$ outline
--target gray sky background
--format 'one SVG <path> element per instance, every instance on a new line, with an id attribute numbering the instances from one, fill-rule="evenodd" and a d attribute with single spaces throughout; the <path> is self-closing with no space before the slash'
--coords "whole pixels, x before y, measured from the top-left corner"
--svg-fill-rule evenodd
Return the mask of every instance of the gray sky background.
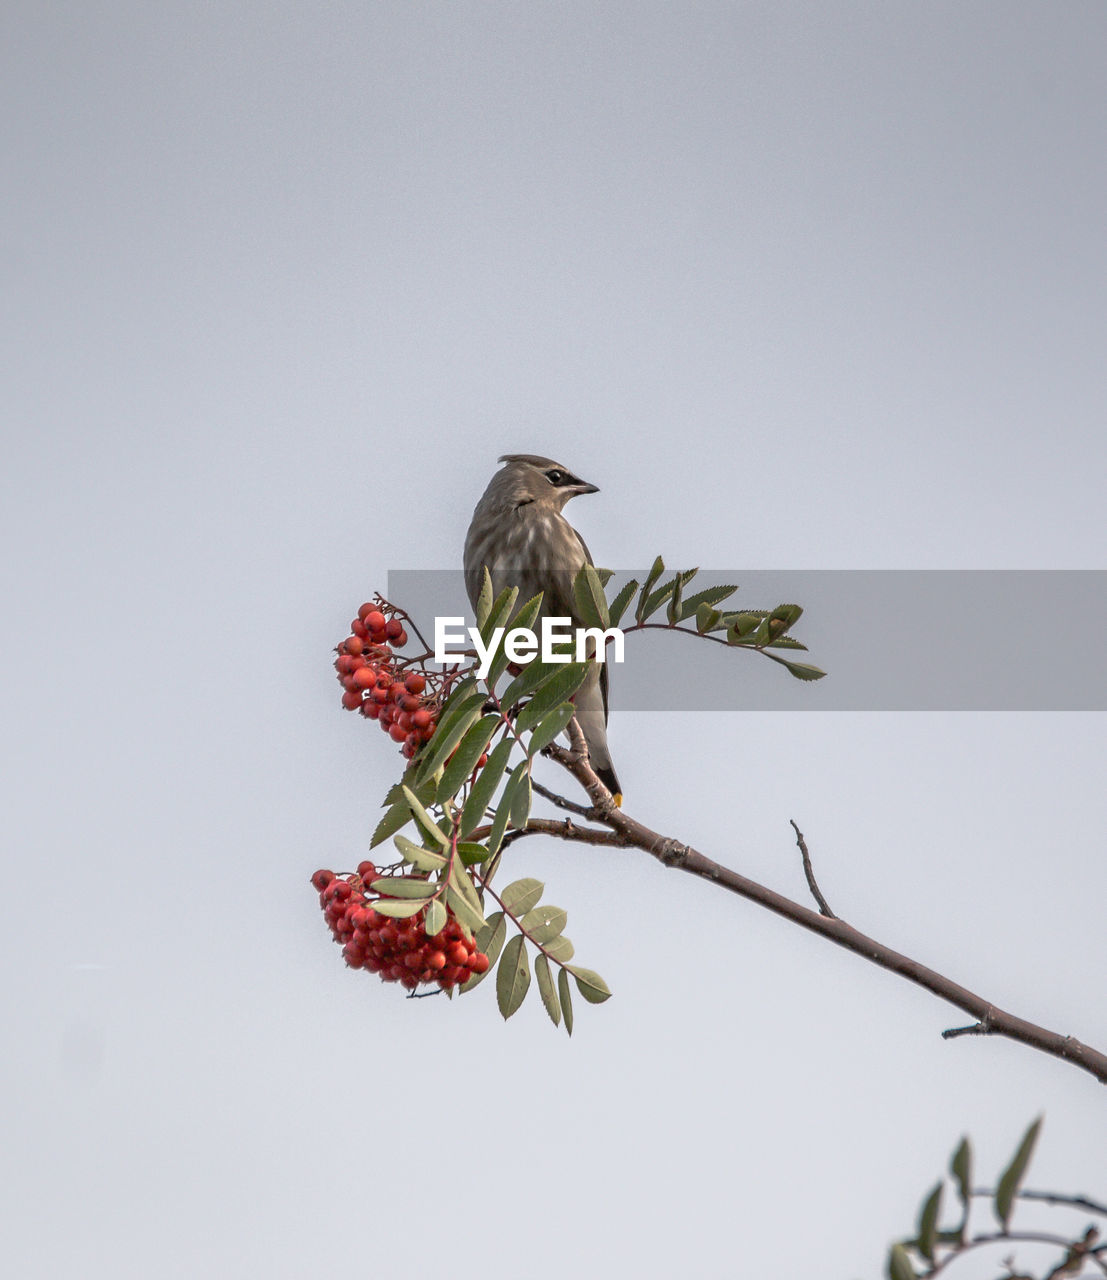
<path id="1" fill-rule="evenodd" d="M 578 952 L 617 992 L 604 1008 L 580 1007 L 573 1041 L 551 1028 L 536 998 L 504 1026 L 488 988 L 464 1002 L 414 1001 L 341 966 L 306 879 L 317 866 L 355 866 L 398 761 L 381 734 L 339 711 L 328 650 L 390 569 L 455 567 L 472 507 L 504 450 L 551 453 L 602 488 L 569 508 L 600 562 L 804 569 L 1104 569 L 1107 11 L 1101 4 L 890 4 L 50 3 L 7 6 L 0 44 L 0 125 L 4 146 L 2 586 L 7 609 L 2 728 L 7 889 L 3 910 L 3 1258 L 14 1277 L 310 1277 L 357 1269 L 489 1278 L 608 1274 L 875 1276 L 963 1131 L 973 1134 L 985 1182 L 1038 1111 L 1047 1113 L 1035 1184 L 1107 1195 L 1103 1092 L 1087 1075 L 1013 1044 L 938 1038 L 958 1012 L 750 906 L 633 856 L 530 842 L 514 861 L 568 911 Z M 800 898 L 804 889 L 787 819 L 806 830 L 825 891 L 840 915 L 1015 1011 L 1104 1047 L 1104 721 L 1101 713 L 618 712 L 610 736 L 631 813 Z M 1102 638 L 1075 621 L 1055 637 L 1058 663 L 1101 662 Z M 818 662 L 818 612 L 802 621 Z"/>

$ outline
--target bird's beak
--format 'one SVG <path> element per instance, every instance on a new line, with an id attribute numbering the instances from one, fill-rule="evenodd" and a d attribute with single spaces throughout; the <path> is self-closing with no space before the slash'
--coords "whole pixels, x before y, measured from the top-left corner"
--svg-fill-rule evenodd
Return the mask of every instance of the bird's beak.
<path id="1" fill-rule="evenodd" d="M 573 486 L 574 493 L 580 495 L 597 493 L 600 491 L 598 486 L 590 483 L 581 481 Z"/>

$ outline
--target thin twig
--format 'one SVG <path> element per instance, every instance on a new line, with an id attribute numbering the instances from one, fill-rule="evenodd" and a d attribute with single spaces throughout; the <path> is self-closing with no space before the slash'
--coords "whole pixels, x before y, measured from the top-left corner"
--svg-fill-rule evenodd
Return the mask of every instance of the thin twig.
<path id="1" fill-rule="evenodd" d="M 560 808 L 591 820 L 596 816 L 591 807 L 583 806 L 555 793 L 532 778 L 531 784 L 533 790 Z"/>
<path id="2" fill-rule="evenodd" d="M 822 914 L 831 919 L 837 918 L 830 908 L 817 883 L 814 875 L 811 860 L 804 836 L 795 821 L 790 818 L 790 822 L 796 834 L 797 843 L 801 853 L 803 868 L 808 886 L 819 907 Z"/>
<path id="3" fill-rule="evenodd" d="M 1016 1192 L 1016 1198 L 1040 1202 L 1052 1205 L 1062 1205 L 1098 1214 L 1107 1217 L 1107 1206 L 1083 1195 L 1070 1195 L 1026 1189 Z M 995 1198 L 995 1190 L 979 1188 L 971 1191 L 972 1196 L 989 1199 Z"/>

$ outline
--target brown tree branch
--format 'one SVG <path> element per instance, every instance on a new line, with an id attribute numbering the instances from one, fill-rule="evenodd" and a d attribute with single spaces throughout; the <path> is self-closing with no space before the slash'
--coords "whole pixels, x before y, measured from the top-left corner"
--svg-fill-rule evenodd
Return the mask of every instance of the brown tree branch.
<path id="1" fill-rule="evenodd" d="M 1102 1083 L 1107 1083 L 1107 1056 L 1074 1038 L 1049 1030 L 1011 1014 L 919 962 L 860 932 L 837 917 L 820 914 L 718 863 L 692 847 L 655 832 L 616 807 L 611 795 L 591 767 L 583 734 L 575 718 L 569 721 L 570 750 L 553 743 L 544 752 L 568 771 L 586 791 L 592 803 L 590 816 L 621 836 L 620 843 L 643 849 L 667 866 L 676 867 L 727 889 L 926 989 L 978 1019 L 974 1026 L 945 1033 L 947 1038 L 962 1034 L 997 1035 L 1016 1040 L 1082 1068 Z"/>

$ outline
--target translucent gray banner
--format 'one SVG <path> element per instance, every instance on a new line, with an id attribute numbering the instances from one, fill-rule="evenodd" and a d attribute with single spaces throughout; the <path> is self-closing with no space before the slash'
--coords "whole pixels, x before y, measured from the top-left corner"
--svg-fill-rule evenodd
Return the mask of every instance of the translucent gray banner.
<path id="1" fill-rule="evenodd" d="M 721 606 L 724 610 L 771 609 L 782 602 L 802 604 L 805 613 L 789 634 L 809 647 L 807 652 L 773 650 L 783 657 L 813 664 L 828 672 L 821 681 L 801 682 L 762 655 L 692 636 L 651 630 L 626 634 L 624 663 L 611 665 L 612 709 L 639 710 L 1101 711 L 1107 709 L 1107 668 L 1103 653 L 1107 624 L 1107 571 L 701 571 L 686 589 L 686 595 L 720 584 L 739 584 L 739 591 Z M 466 626 L 473 623 L 461 571 L 401 570 L 389 573 L 386 598 L 409 613 L 432 645 L 435 616 L 465 616 Z M 607 584 L 608 599 L 631 577 L 644 581 L 645 571 L 619 572 Z M 624 631 L 634 627 L 633 602 L 623 619 Z M 665 622 L 664 609 L 652 621 Z"/>

